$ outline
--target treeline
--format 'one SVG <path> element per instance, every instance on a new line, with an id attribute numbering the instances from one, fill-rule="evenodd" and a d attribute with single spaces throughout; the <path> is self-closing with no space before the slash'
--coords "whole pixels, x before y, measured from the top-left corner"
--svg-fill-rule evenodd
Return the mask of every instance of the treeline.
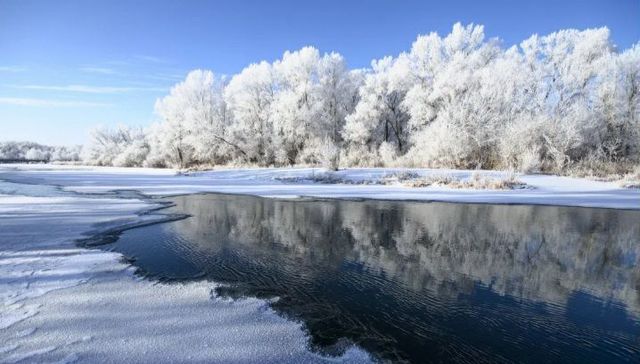
<path id="1" fill-rule="evenodd" d="M 6 160 L 15 161 L 31 161 L 35 160 L 48 162 L 57 161 L 71 162 L 72 161 L 80 161 L 82 146 L 67 147 L 63 146 L 49 146 L 31 142 L 0 142 L 0 161 Z"/>
<path id="2" fill-rule="evenodd" d="M 84 154 L 85 162 L 101 165 L 172 167 L 180 168 L 228 164 L 270 166 L 317 164 L 335 168 L 339 166 L 410 166 L 503 169 L 561 172 L 580 166 L 595 168 L 608 164 L 628 168 L 640 162 L 640 43 L 621 52 L 612 44 L 608 29 L 564 30 L 544 36 L 534 35 L 517 46 L 505 49 L 497 39 L 486 39 L 482 26 L 456 24 L 446 38 L 434 33 L 418 37 L 408 52 L 374 61 L 367 70 L 349 70 L 343 57 L 337 53 L 321 54 L 312 46 L 286 53 L 277 61 L 252 64 L 231 78 L 219 77 L 209 71 L 195 70 L 154 105 L 159 121 L 147 129 L 124 128 L 95 130 Z"/>

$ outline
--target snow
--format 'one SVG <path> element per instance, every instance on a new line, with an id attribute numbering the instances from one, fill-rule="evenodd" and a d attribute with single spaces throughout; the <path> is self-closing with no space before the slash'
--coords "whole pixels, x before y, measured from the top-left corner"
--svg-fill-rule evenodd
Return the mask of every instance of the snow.
<path id="1" fill-rule="evenodd" d="M 206 192 L 249 194 L 266 197 L 293 198 L 301 196 L 331 198 L 364 198 L 456 202 L 480 203 L 528 204 L 633 209 L 640 209 L 640 190 L 620 188 L 615 182 L 601 182 L 584 179 L 544 175 L 521 175 L 517 178 L 533 188 L 520 190 L 488 190 L 454 189 L 442 187 L 413 188 L 396 185 L 324 184 L 307 182 L 297 183 L 286 183 L 276 179 L 282 177 L 295 177 L 302 178 L 324 172 L 316 168 L 280 168 L 224 169 L 180 175 L 175 170 L 163 169 L 23 165 L 5 165 L 5 170 L 0 164 L 0 178 L 17 182 L 60 185 L 64 190 L 88 193 L 102 193 L 117 190 L 135 190 L 151 196 L 171 195 Z M 334 172 L 341 177 L 352 181 L 375 180 L 387 174 L 402 171 L 412 171 L 424 176 L 445 174 L 464 179 L 472 177 L 472 171 L 456 170 L 370 168 L 353 168 Z M 507 172 L 480 171 L 489 175 L 506 176 Z"/>
<path id="2" fill-rule="evenodd" d="M 172 195 L 201 192 L 239 193 L 270 197 L 291 198 L 301 196 L 329 198 L 360 198 L 491 203 L 521 203 L 636 209 L 640 209 L 640 191 L 630 189 L 622 189 L 611 183 L 545 175 L 524 175 L 518 177 L 533 189 L 503 191 L 450 189 L 442 187 L 414 188 L 391 185 L 352 184 L 323 184 L 308 182 L 303 180 L 323 170 L 310 168 L 228 169 L 182 174 L 173 170 L 159 169 L 33 165 L 0 165 L 0 328 L 0 363 L 25 361 L 52 362 L 174 362 L 178 361 L 225 362 L 312 362 L 334 361 L 367 362 L 369 355 L 354 346 L 340 358 L 329 358 L 310 351 L 301 324 L 289 321 L 272 312 L 265 301 L 257 299 L 230 301 L 211 296 L 216 283 L 208 282 L 173 284 L 152 282 L 135 277 L 132 267 L 122 262 L 120 254 L 76 247 L 73 241 L 111 228 L 152 222 L 164 218 L 162 214 L 150 212 L 159 204 L 136 193 L 123 193 L 132 190 L 151 196 Z M 363 169 L 336 171 L 342 179 L 354 181 L 373 181 L 401 169 Z M 460 178 L 470 178 L 472 171 L 419 169 L 413 171 L 421 175 L 447 174 Z M 295 183 L 281 182 L 282 177 L 302 179 Z M 499 176 L 504 172 L 483 172 Z"/>
<path id="3" fill-rule="evenodd" d="M 265 301 L 257 299 L 230 301 L 211 296 L 216 283 L 202 282 L 182 284 L 167 284 L 143 280 L 133 274 L 133 268 L 122 262 L 120 254 L 79 248 L 72 242 L 98 231 L 121 226 L 148 222 L 163 218 L 161 214 L 145 213 L 159 206 L 144 199 L 111 196 L 79 195 L 50 186 L 0 182 L 0 363 L 35 362 L 181 362 L 370 362 L 368 354 L 354 346 L 339 358 L 324 357 L 308 349 L 306 336 L 300 323 L 288 321 L 272 312 Z M 55 168 L 61 174 L 67 173 L 63 168 Z"/>

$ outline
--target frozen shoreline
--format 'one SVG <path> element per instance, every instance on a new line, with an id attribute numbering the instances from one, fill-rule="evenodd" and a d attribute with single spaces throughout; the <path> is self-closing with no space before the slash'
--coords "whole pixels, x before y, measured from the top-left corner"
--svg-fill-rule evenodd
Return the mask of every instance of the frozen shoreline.
<path id="1" fill-rule="evenodd" d="M 79 248 L 72 241 L 108 229 L 161 218 L 160 214 L 140 214 L 160 206 L 137 196 L 119 197 L 108 192 L 133 190 L 149 196 L 164 196 L 203 192 L 236 193 L 278 198 L 312 197 L 329 198 L 362 198 L 487 203 L 531 204 L 640 209 L 640 191 L 620 189 L 616 184 L 552 176 L 525 175 L 518 178 L 535 189 L 502 191 L 484 190 L 462 190 L 439 187 L 418 188 L 369 184 L 323 184 L 307 182 L 303 179 L 323 171 L 309 168 L 251 169 L 228 169 L 177 175 L 174 170 L 35 165 L 0 165 L 0 274 L 5 281 L 0 290 L 3 309 L 0 315 L 0 362 L 36 361 L 89 362 L 108 357 L 111 362 L 139 361 L 172 362 L 183 360 L 190 354 L 193 361 L 313 362 L 334 361 L 367 362 L 369 354 L 352 347 L 341 358 L 326 358 L 308 350 L 306 337 L 300 323 L 290 322 L 272 312 L 265 301 L 254 299 L 226 301 L 210 296 L 214 283 L 201 282 L 182 285 L 158 284 L 137 278 L 129 265 L 121 262 L 119 254 Z M 354 181 L 371 181 L 402 169 L 349 169 L 337 172 L 342 179 Z M 411 170 L 422 175 L 447 173 L 458 178 L 470 178 L 472 171 Z M 282 177 L 304 180 L 296 183 L 279 181 Z M 504 172 L 485 172 L 500 177 Z"/>
<path id="2" fill-rule="evenodd" d="M 324 171 L 317 168 L 281 168 L 221 169 L 180 175 L 174 170 L 162 169 L 96 167 L 41 165 L 0 165 L 0 178 L 16 182 L 57 185 L 68 191 L 102 193 L 119 190 L 134 190 L 149 196 L 163 196 L 204 192 L 232 193 L 271 197 L 291 198 L 300 197 L 345 198 L 363 198 L 397 200 L 412 200 L 450 202 L 547 205 L 631 209 L 640 209 L 640 190 L 620 188 L 615 182 L 601 182 L 584 179 L 544 175 L 519 175 L 518 179 L 533 188 L 517 190 L 480 190 L 439 187 L 414 188 L 395 185 L 353 184 L 326 184 L 303 181 L 294 183 L 280 181 L 281 178 L 302 179 Z M 358 182 L 377 180 L 388 174 L 403 171 L 412 171 L 422 176 L 446 174 L 461 179 L 470 179 L 474 171 L 388 168 L 352 168 L 335 172 L 341 179 Z M 483 171 L 487 176 L 505 177 L 508 172 Z"/>
<path id="3" fill-rule="evenodd" d="M 122 262 L 120 254 L 76 247 L 74 241 L 105 230 L 162 219 L 164 215 L 144 214 L 160 205 L 142 199 L 74 194 L 46 185 L 26 185 L 0 181 L 0 305 L 0 363 L 26 362 L 168 362 L 370 362 L 368 354 L 354 346 L 339 358 L 324 357 L 309 350 L 306 336 L 300 323 L 290 321 L 275 314 L 264 300 L 250 298 L 234 301 L 211 296 L 216 283 L 202 282 L 171 284 L 148 281 L 135 276 L 130 265 Z"/>

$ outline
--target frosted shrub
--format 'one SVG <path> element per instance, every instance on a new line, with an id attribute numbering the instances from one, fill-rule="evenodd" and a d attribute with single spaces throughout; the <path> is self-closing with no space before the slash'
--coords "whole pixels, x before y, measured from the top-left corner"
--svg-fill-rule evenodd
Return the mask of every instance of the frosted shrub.
<path id="1" fill-rule="evenodd" d="M 543 168 L 543 163 L 541 159 L 541 154 L 544 147 L 544 138 L 542 130 L 544 130 L 544 120 L 528 120 L 521 119 L 511 124 L 504 130 L 498 143 L 498 147 L 500 158 L 500 167 L 507 169 L 514 169 L 525 173 L 534 172 L 540 172 Z"/>
<path id="2" fill-rule="evenodd" d="M 447 168 L 466 167 L 464 160 L 470 150 L 470 146 L 466 142 L 463 137 L 458 131 L 442 122 L 434 122 L 416 135 L 413 149 L 411 150 L 412 158 L 422 165 L 440 168 Z"/>
<path id="3" fill-rule="evenodd" d="M 340 154 L 340 160 L 342 164 L 347 166 L 368 167 L 375 167 L 380 166 L 380 159 L 376 151 L 371 151 L 366 146 L 358 145 L 354 145 L 342 150 Z"/>
<path id="4" fill-rule="evenodd" d="M 519 162 L 517 166 L 519 171 L 526 173 L 535 173 L 541 171 L 541 162 L 539 157 L 539 153 L 533 149 L 525 149 L 519 157 Z"/>
<path id="5" fill-rule="evenodd" d="M 380 159 L 384 166 L 388 167 L 396 165 L 398 160 L 398 154 L 396 148 L 388 142 L 383 142 L 378 149 L 378 153 L 380 157 Z"/>
<path id="6" fill-rule="evenodd" d="M 54 147 L 51 156 L 51 161 L 58 162 L 71 162 L 71 161 L 75 162 L 80 160 L 80 155 L 82 148 L 81 146 L 68 147 L 62 146 L 60 147 Z"/>
<path id="7" fill-rule="evenodd" d="M 627 188 L 631 188 L 640 189 L 640 166 L 637 166 L 634 171 L 625 176 L 621 182 L 621 186 Z"/>
<path id="8" fill-rule="evenodd" d="M 25 159 L 32 160 L 49 160 L 49 153 L 37 148 L 30 148 L 25 154 Z"/>
<path id="9" fill-rule="evenodd" d="M 402 183 L 408 187 L 412 187 L 416 188 L 434 186 L 449 186 L 453 183 L 457 181 L 454 177 L 446 174 L 434 174 L 421 177 L 419 177 L 412 179 L 407 180 Z"/>
<path id="10" fill-rule="evenodd" d="M 421 176 L 417 172 L 409 171 L 396 171 L 398 172 L 389 173 L 385 174 L 378 182 L 383 185 L 402 184 L 418 179 Z"/>
<path id="11" fill-rule="evenodd" d="M 475 171 L 469 180 L 463 181 L 459 184 L 459 188 L 488 189 L 500 190 L 505 189 L 516 189 L 527 188 L 527 185 L 517 179 L 516 175 L 511 173 L 505 176 L 491 176 Z"/>
<path id="12" fill-rule="evenodd" d="M 340 150 L 335 144 L 330 141 L 325 141 L 320 149 L 319 156 L 320 164 L 325 168 L 332 170 L 338 170 L 339 166 L 340 156 Z"/>
<path id="13" fill-rule="evenodd" d="M 340 159 L 340 150 L 329 138 L 324 140 L 314 140 L 302 150 L 298 158 L 299 163 L 305 164 L 318 165 L 330 170 L 338 170 Z"/>
<path id="14" fill-rule="evenodd" d="M 526 184 L 518 180 L 516 176 L 512 174 L 502 177 L 489 176 L 479 172 L 474 172 L 469 179 L 462 179 L 446 174 L 433 174 L 406 180 L 402 183 L 406 186 L 416 188 L 423 187 L 438 186 L 450 188 L 471 189 L 489 189 L 498 190 L 527 188 Z"/>
<path id="15" fill-rule="evenodd" d="M 310 181 L 315 183 L 330 184 L 343 184 L 347 183 L 349 184 L 353 183 L 351 180 L 345 179 L 332 171 L 327 171 L 317 172 L 313 171 L 311 175 L 304 177 L 292 177 L 288 176 L 276 177 L 275 179 L 282 182 L 291 183 L 297 183 L 305 181 Z"/>
<path id="16" fill-rule="evenodd" d="M 113 161 L 113 166 L 124 167 L 142 167 L 147 156 L 149 153 L 149 147 L 147 143 L 143 140 L 136 140 L 130 145 L 125 148 Z"/>
<path id="17" fill-rule="evenodd" d="M 92 131 L 90 141 L 83 149 L 83 161 L 88 164 L 103 166 L 142 166 L 147 156 L 149 150 L 146 140 L 146 134 L 141 128 L 123 126 L 119 126 L 114 129 L 103 127 L 98 127 Z"/>
<path id="18" fill-rule="evenodd" d="M 565 120 L 561 121 L 547 117 L 539 117 L 532 119 L 520 119 L 508 127 L 503 133 L 499 145 L 501 164 L 502 168 L 515 169 L 524 172 L 546 171 L 555 172 L 564 171 L 568 165 L 579 159 L 587 156 L 588 137 L 576 125 L 576 121 Z"/>

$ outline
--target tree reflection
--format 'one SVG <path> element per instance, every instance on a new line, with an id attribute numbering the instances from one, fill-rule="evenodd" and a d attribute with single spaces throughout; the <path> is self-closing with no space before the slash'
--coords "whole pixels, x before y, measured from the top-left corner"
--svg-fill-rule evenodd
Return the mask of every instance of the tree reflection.
<path id="1" fill-rule="evenodd" d="M 322 267 L 322 274 L 340 270 L 345 261 L 362 264 L 371 273 L 382 275 L 412 291 L 430 290 L 442 295 L 455 295 L 466 292 L 477 281 L 500 295 L 564 305 L 574 291 L 586 292 L 603 300 L 620 302 L 637 314 L 640 310 L 640 270 L 637 263 L 640 258 L 640 213 L 632 211 L 533 206 L 481 205 L 372 201 L 287 201 L 238 196 L 203 195 L 175 197 L 176 209 L 193 216 L 174 224 L 176 230 L 200 256 L 210 256 L 227 244 L 241 245 L 252 251 L 268 250 L 273 241 L 285 248 L 288 258 L 307 266 Z M 307 270 L 304 274 L 314 274 L 315 270 Z"/>

